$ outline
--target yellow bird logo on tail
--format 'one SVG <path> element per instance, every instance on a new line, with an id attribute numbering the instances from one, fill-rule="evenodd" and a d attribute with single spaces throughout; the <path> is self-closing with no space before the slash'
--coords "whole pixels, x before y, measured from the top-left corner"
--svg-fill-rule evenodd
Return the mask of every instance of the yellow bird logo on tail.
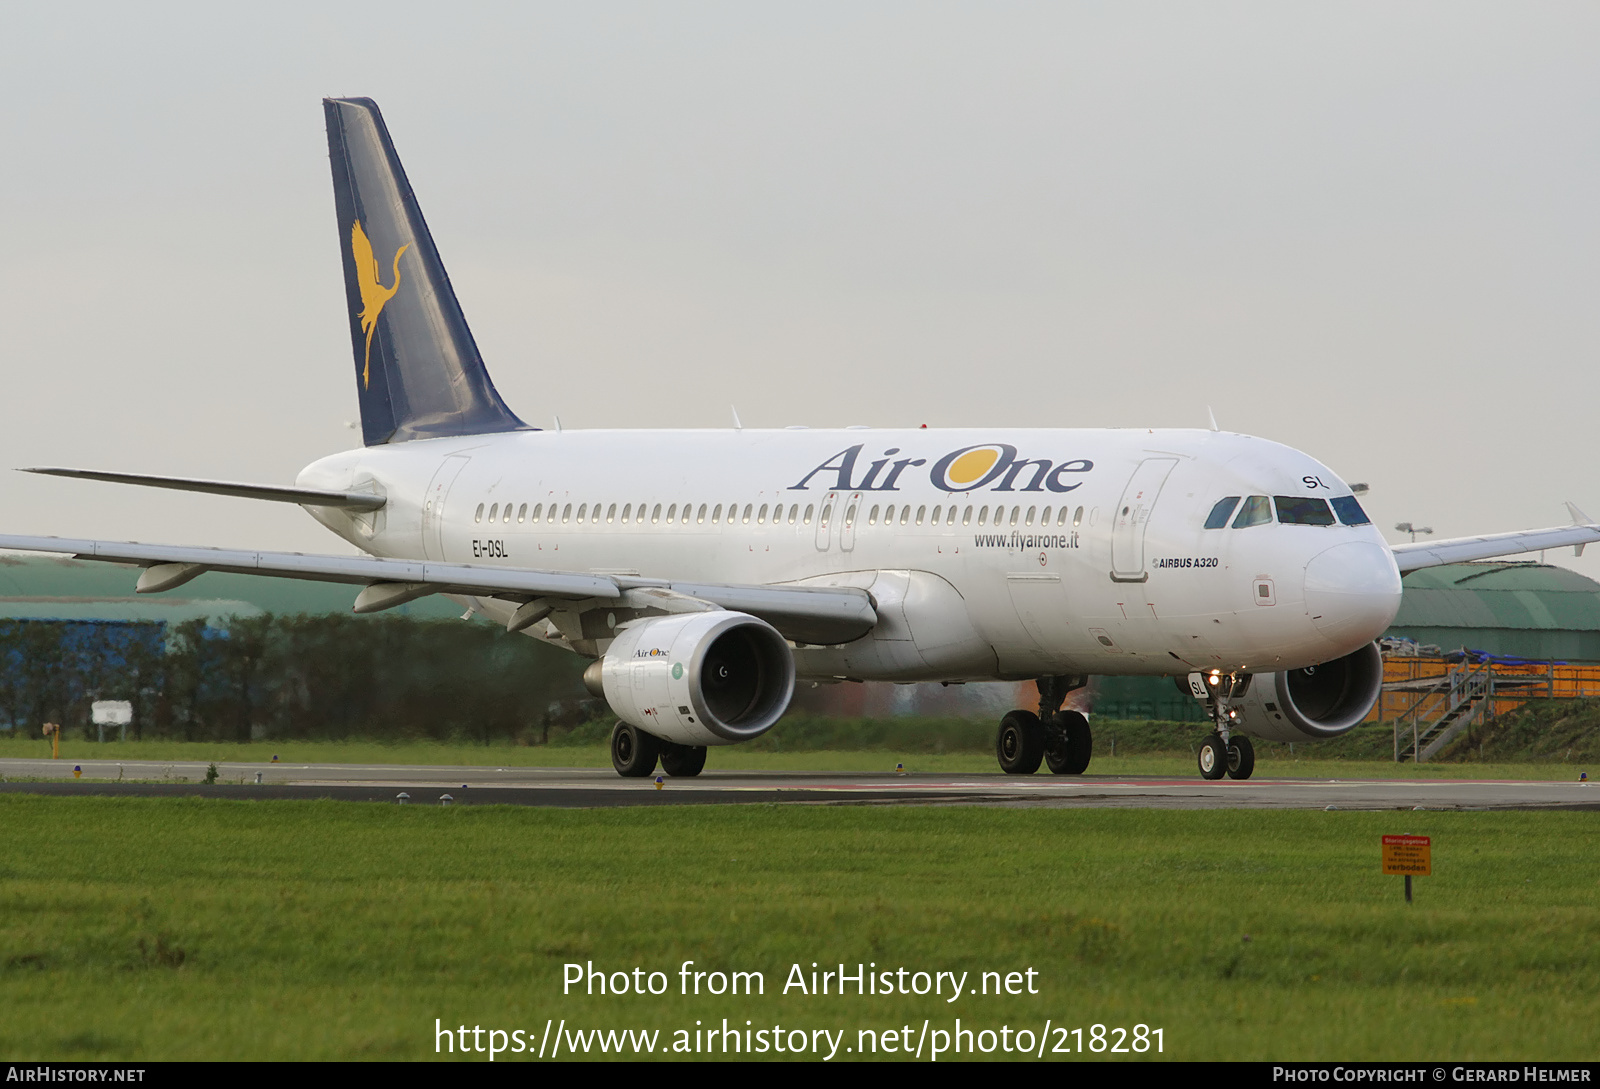
<path id="1" fill-rule="evenodd" d="M 370 356 L 371 344 L 379 315 L 386 304 L 398 291 L 401 281 L 399 260 L 410 244 L 401 246 L 393 257 L 393 287 L 386 287 L 381 283 L 379 267 L 372 246 L 358 219 L 352 227 L 352 248 L 355 267 L 363 308 L 359 316 L 362 329 L 366 336 L 365 358 L 363 372 L 363 389 L 370 387 Z"/>

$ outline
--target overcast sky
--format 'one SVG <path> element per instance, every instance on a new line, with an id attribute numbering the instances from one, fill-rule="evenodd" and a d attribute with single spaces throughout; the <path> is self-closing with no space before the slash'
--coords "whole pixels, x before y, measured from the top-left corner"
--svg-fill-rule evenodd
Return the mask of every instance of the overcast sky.
<path id="1" fill-rule="evenodd" d="M 1600 270 L 1600 11 L 1595 4 L 879 4 L 855 3 L 9 5 L 0 9 L 0 78 L 4 115 L 0 258 L 1 466 L 50 464 L 286 482 L 308 461 L 359 442 L 320 97 L 368 94 L 380 103 L 495 380 L 512 408 L 536 426 L 726 426 L 732 402 L 747 425 L 1204 426 L 1209 403 L 1223 426 L 1293 444 L 1373 489 L 1367 505 L 1384 528 L 1406 519 L 1452 536 L 1562 523 L 1566 498 L 1600 517 L 1595 428 Z M 6 531 L 278 548 L 344 550 L 297 508 L 7 474 L 0 476 Z M 1550 558 L 1600 576 L 1600 551 Z"/>

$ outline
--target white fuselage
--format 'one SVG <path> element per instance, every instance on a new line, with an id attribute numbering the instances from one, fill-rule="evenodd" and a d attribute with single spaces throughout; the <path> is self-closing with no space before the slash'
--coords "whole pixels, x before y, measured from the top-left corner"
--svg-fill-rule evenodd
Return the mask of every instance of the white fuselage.
<path id="1" fill-rule="evenodd" d="M 1399 607 L 1400 579 L 1391 550 L 1373 526 L 1280 524 L 1276 519 L 1244 528 L 1204 529 L 1208 515 L 1224 496 L 1344 497 L 1351 490 L 1320 462 L 1283 445 L 1242 435 L 1196 430 L 792 430 L 538 431 L 380 445 L 323 458 L 300 473 L 301 486 L 380 492 L 388 502 L 376 515 L 312 508 L 314 516 L 374 556 L 721 583 L 857 586 L 871 592 L 880 620 L 870 636 L 839 647 L 796 646 L 796 667 L 802 676 L 895 680 L 972 680 L 1062 674 L 1181 674 L 1196 670 L 1262 672 L 1301 668 L 1343 656 L 1382 633 Z M 476 598 L 474 608 L 503 622 L 517 603 Z M 554 624 L 536 624 L 529 634 L 561 642 Z"/>

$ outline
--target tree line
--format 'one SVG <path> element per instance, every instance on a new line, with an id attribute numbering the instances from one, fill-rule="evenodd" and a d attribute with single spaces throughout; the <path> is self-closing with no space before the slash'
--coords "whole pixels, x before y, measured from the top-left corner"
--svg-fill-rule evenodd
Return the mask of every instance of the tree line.
<path id="1" fill-rule="evenodd" d="M 128 737 L 242 741 L 263 738 L 409 738 L 548 741 L 551 724 L 569 724 L 590 709 L 581 681 L 581 658 L 485 623 L 381 617 L 270 615 L 229 618 L 224 628 L 200 619 L 170 625 L 163 622 L 0 620 L 0 716 L 18 732 L 38 733 L 45 721 L 94 735 L 90 707 L 95 700 L 128 700 L 135 710 Z"/>

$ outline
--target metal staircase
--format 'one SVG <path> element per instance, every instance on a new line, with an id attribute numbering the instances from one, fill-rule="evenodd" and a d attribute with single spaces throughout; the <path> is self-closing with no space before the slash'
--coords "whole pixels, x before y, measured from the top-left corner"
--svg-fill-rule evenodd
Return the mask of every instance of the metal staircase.
<path id="1" fill-rule="evenodd" d="M 1444 674 L 1385 683 L 1384 691 L 1410 697 L 1408 704 L 1393 720 L 1395 761 L 1425 762 L 1437 754 L 1465 730 L 1492 717 L 1497 697 L 1512 696 L 1528 699 L 1537 694 L 1529 690 L 1550 687 L 1546 678 L 1521 674 L 1497 674 L 1494 662 L 1465 660 L 1452 664 Z"/>

